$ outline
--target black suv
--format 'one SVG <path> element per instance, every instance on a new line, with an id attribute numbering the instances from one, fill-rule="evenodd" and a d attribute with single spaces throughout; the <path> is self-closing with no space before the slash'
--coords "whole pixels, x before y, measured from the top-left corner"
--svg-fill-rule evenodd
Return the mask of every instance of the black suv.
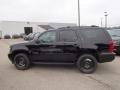
<path id="1" fill-rule="evenodd" d="M 8 56 L 11 61 L 16 67 L 16 68 L 20 70 L 24 70 L 29 68 L 31 64 L 46 63 L 59 63 L 57 64 L 64 63 L 71 63 L 76 65 L 81 72 L 86 73 L 92 73 L 96 70 L 97 66 L 97 62 L 98 63 L 110 62 L 114 60 L 115 56 L 113 53 L 114 47 L 113 41 L 107 31 L 101 28 L 97 27 L 63 27 L 65 28 L 60 28 L 56 30 L 52 30 L 44 32 L 45 33 L 40 34 L 40 36 L 32 41 L 25 43 L 16 44 L 11 46 L 10 47 L 10 51 Z"/>

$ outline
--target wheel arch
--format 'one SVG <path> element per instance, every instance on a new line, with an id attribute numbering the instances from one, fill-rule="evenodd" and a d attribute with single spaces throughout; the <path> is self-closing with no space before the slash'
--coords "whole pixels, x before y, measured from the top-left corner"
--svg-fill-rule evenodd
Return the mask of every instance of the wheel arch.
<path id="1" fill-rule="evenodd" d="M 22 53 L 23 53 L 29 56 L 29 51 L 21 49 L 20 50 L 16 50 L 12 52 L 12 60 L 14 60 L 14 58 L 17 54 Z"/>
<path id="2" fill-rule="evenodd" d="M 98 51 L 94 49 L 83 49 L 81 50 L 80 51 L 80 52 L 77 58 L 78 58 L 84 54 L 89 54 L 94 56 L 99 63 L 99 58 Z"/>

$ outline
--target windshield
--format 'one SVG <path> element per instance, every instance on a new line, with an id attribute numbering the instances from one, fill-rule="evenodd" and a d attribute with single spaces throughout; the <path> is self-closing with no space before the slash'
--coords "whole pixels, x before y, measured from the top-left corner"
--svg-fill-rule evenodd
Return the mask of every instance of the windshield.
<path id="1" fill-rule="evenodd" d="M 107 30 L 112 37 L 120 37 L 120 30 L 118 29 L 116 30 Z"/>

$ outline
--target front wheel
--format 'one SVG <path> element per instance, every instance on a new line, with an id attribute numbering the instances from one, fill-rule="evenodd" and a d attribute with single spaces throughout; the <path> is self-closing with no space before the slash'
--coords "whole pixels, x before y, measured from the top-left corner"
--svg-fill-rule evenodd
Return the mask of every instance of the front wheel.
<path id="1" fill-rule="evenodd" d="M 83 73 L 89 74 L 95 72 L 95 71 L 97 67 L 97 60 L 96 59 L 93 55 L 85 54 L 81 56 L 76 63 L 77 66 L 79 70 Z"/>
<path id="2" fill-rule="evenodd" d="M 21 54 L 17 54 L 14 59 L 14 63 L 15 67 L 19 70 L 25 70 L 29 68 L 30 66 L 30 62 L 28 56 L 25 54 L 19 53 Z"/>

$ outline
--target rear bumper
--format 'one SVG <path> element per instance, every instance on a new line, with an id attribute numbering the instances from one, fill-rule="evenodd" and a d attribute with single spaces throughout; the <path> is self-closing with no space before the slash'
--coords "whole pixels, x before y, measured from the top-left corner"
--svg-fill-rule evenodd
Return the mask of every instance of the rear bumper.
<path id="1" fill-rule="evenodd" d="M 113 53 L 100 53 L 99 58 L 100 58 L 99 62 L 101 63 L 108 62 L 112 62 L 115 58 L 115 54 Z"/>
<path id="2" fill-rule="evenodd" d="M 117 53 L 115 52 L 120 53 L 120 46 L 115 46 L 115 48 L 114 52 Z"/>

